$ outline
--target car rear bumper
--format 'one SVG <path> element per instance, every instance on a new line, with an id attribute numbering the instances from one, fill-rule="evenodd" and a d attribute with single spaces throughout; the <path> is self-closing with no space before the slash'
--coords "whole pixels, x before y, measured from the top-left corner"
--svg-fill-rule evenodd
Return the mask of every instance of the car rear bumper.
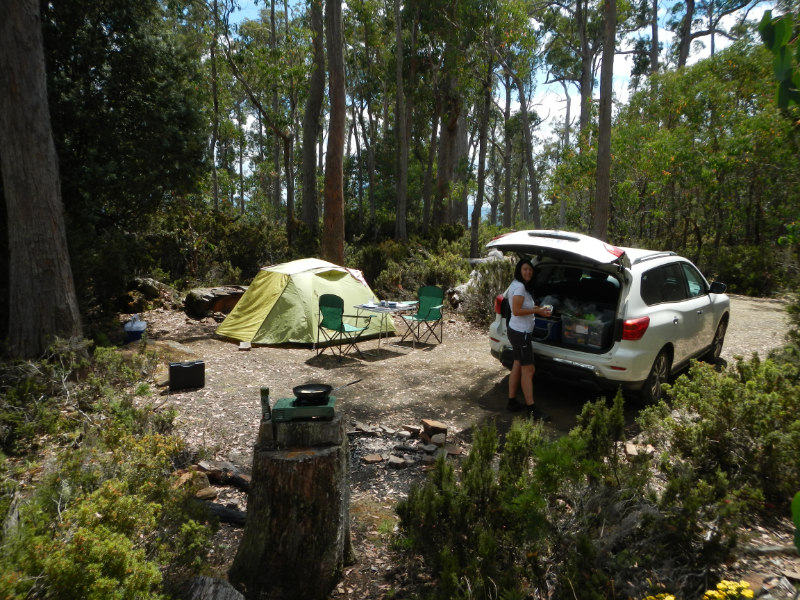
<path id="1" fill-rule="evenodd" d="M 605 377 L 594 367 L 574 361 L 556 358 L 536 353 L 535 360 L 537 376 L 543 376 L 566 383 L 590 388 L 602 392 L 615 391 L 619 388 L 631 392 L 638 392 L 644 384 L 644 380 L 638 381 L 613 380 Z M 491 352 L 505 367 L 510 369 L 513 364 L 512 352 L 510 347 L 498 348 L 492 347 Z"/>

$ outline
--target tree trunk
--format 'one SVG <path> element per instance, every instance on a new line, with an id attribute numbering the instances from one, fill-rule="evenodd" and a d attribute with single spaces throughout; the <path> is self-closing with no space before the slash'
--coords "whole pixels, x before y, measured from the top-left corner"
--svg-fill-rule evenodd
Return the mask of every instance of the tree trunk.
<path id="1" fill-rule="evenodd" d="M 273 172 L 270 191 L 272 204 L 276 215 L 280 214 L 281 200 L 280 174 L 281 146 L 280 139 L 276 136 L 273 142 Z M 277 29 L 275 15 L 275 0 L 270 0 L 270 48 L 277 51 Z M 279 114 L 280 110 L 278 92 L 276 87 L 273 92 L 272 102 L 273 114 Z"/>
<path id="2" fill-rule="evenodd" d="M 360 138 L 359 137 L 359 125 L 363 126 L 361 120 L 357 119 L 356 112 L 357 107 L 355 101 L 352 103 L 353 135 L 355 143 L 356 161 L 357 166 L 356 177 L 356 194 L 358 205 L 358 210 L 359 222 L 363 224 L 365 221 L 363 191 L 363 168 Z"/>
<path id="3" fill-rule="evenodd" d="M 457 135 L 453 159 L 453 180 L 461 190 L 459 196 L 453 195 L 450 207 L 451 223 L 460 224 L 466 229 L 468 225 L 468 183 L 472 165 L 468 164 L 472 142 L 469 135 L 469 130 L 467 122 L 467 116 L 468 106 L 463 106 L 459 117 Z"/>
<path id="4" fill-rule="evenodd" d="M 439 144 L 436 189 L 435 190 L 432 215 L 432 225 L 437 228 L 450 223 L 451 214 L 449 210 L 450 194 L 458 129 L 459 117 L 462 106 L 461 98 L 456 90 L 456 82 L 453 74 L 448 74 L 443 91 L 443 104 L 442 127 Z"/>
<path id="5" fill-rule="evenodd" d="M 477 184 L 477 192 L 471 216 L 470 258 L 479 258 L 478 237 L 478 232 L 485 188 L 488 128 L 492 99 L 492 74 L 494 67 L 493 60 L 488 60 L 486 78 L 483 83 L 483 104 L 480 116 L 479 133 L 478 167 Z"/>
<path id="6" fill-rule="evenodd" d="M 330 421 L 292 421 L 283 423 L 272 420 L 262 420 L 257 443 L 254 449 L 252 482 L 248 498 L 245 530 L 229 574 L 229 580 L 249 598 L 270 598 L 274 600 L 325 600 L 340 577 L 345 564 L 353 561 L 349 524 L 349 481 L 350 455 L 344 421 L 339 414 Z"/>
<path id="7" fill-rule="evenodd" d="M 610 199 L 611 138 L 612 86 L 613 70 L 616 36 L 616 0 L 604 0 L 604 40 L 601 73 L 601 82 L 599 112 L 597 170 L 596 177 L 596 194 L 594 215 L 593 232 L 594 237 L 607 241 Z"/>
<path id="8" fill-rule="evenodd" d="M 504 80 L 505 79 L 506 100 L 504 111 L 504 120 L 505 130 L 504 134 L 505 146 L 503 171 L 505 175 L 504 196 L 503 226 L 507 228 L 511 227 L 513 221 L 512 210 L 511 160 L 512 156 L 512 137 L 509 129 L 509 125 L 511 117 L 511 78 L 509 73 L 506 69 Z"/>
<path id="9" fill-rule="evenodd" d="M 34 0 L 0 1 L 0 164 L 7 215 L 9 250 L 9 349 L 14 357 L 35 358 L 43 353 L 54 336 L 70 338 L 83 336 L 66 237 L 57 158 L 51 127 L 47 96 L 44 51 L 38 2 Z"/>
<path id="10" fill-rule="evenodd" d="M 293 160 L 294 138 L 293 134 L 282 137 L 284 148 L 283 156 L 284 160 L 284 168 L 286 175 L 286 209 L 287 221 L 286 225 L 287 231 L 287 245 L 292 248 L 295 238 L 295 228 L 294 183 Z"/>
<path id="11" fill-rule="evenodd" d="M 437 139 L 442 103 L 438 91 L 434 85 L 434 111 L 432 121 L 428 157 L 423 188 L 423 233 L 427 234 L 431 224 L 432 195 L 433 179 L 433 168 L 436 158 Z"/>
<path id="12" fill-rule="evenodd" d="M 213 5 L 213 38 L 211 42 L 210 55 L 213 112 L 212 117 L 212 137 L 210 143 L 210 150 L 212 165 L 212 188 L 213 208 L 216 213 L 220 210 L 219 200 L 219 188 L 217 166 L 217 146 L 219 138 L 219 113 L 218 90 L 218 79 L 216 65 L 216 53 L 218 41 L 218 23 L 219 19 L 218 10 L 218 1 L 214 0 Z"/>
<path id="13" fill-rule="evenodd" d="M 684 67 L 687 61 L 692 41 L 691 31 L 695 7 L 695 0 L 686 0 L 685 5 L 685 15 L 681 22 L 678 35 L 679 50 L 678 63 L 678 68 Z"/>
<path id="14" fill-rule="evenodd" d="M 561 83 L 564 90 L 566 102 L 566 107 L 564 119 L 564 128 L 562 140 L 562 151 L 564 154 L 570 145 L 571 125 L 571 98 L 568 91 L 568 83 L 562 79 Z M 562 194 L 559 203 L 559 218 L 558 223 L 560 229 L 564 229 L 566 225 L 566 211 L 567 201 L 566 196 Z"/>
<path id="15" fill-rule="evenodd" d="M 303 120 L 302 195 L 302 208 L 303 222 L 315 239 L 319 229 L 319 220 L 317 186 L 316 142 L 320 127 L 320 118 L 324 97 L 325 75 L 325 61 L 322 0 L 313 0 L 310 4 L 309 19 L 312 41 L 313 54 L 308 96 L 306 102 Z"/>
<path id="16" fill-rule="evenodd" d="M 342 13 L 341 0 L 327 0 L 325 9 L 326 31 L 326 44 L 328 57 L 330 110 L 328 140 L 326 155 L 324 195 L 324 216 L 321 258 L 339 265 L 344 265 L 344 216 L 343 161 L 344 137 L 346 126 L 346 104 L 344 62 L 343 56 Z"/>
<path id="17" fill-rule="evenodd" d="M 408 160 L 409 153 L 406 122 L 406 113 L 405 98 L 403 86 L 403 44 L 400 0 L 394 0 L 395 26 L 395 42 L 397 102 L 396 113 L 396 132 L 398 148 L 397 161 L 397 171 L 398 175 L 397 188 L 397 198 L 395 222 L 395 240 L 402 241 L 407 241 L 407 194 Z"/>
<path id="18" fill-rule="evenodd" d="M 580 90 L 579 137 L 579 149 L 589 144 L 589 135 L 590 113 L 593 89 L 592 64 L 592 56 L 588 32 L 589 6 L 587 0 L 578 0 L 576 12 L 576 27 L 578 31 L 580 48 L 580 75 L 579 84 Z"/>
<path id="19" fill-rule="evenodd" d="M 654 74 L 658 72 L 659 68 L 659 43 L 658 32 L 659 28 L 658 21 L 658 0 L 652 0 L 651 15 L 651 35 L 650 58 L 650 74 Z"/>
<path id="20" fill-rule="evenodd" d="M 497 225 L 498 209 L 500 197 L 500 172 L 497 160 L 496 123 L 492 127 L 491 131 L 492 141 L 489 162 L 492 175 L 492 194 L 490 204 L 489 224 L 493 226 Z"/>
<path id="21" fill-rule="evenodd" d="M 525 198 L 526 207 L 529 206 L 532 214 L 526 209 L 524 215 L 525 218 L 532 217 L 535 229 L 541 229 L 541 223 L 539 205 L 539 185 L 533 160 L 533 143 L 527 107 L 527 101 L 523 82 L 516 73 L 511 73 L 517 86 L 521 112 L 524 144 L 525 149 L 524 158 L 529 180 L 530 205 L 527 200 L 529 199 Z"/>

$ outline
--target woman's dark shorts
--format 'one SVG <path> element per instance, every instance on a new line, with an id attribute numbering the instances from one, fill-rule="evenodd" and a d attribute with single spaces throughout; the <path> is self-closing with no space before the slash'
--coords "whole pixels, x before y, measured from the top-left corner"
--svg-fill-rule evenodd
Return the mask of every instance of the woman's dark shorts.
<path id="1" fill-rule="evenodd" d="M 521 365 L 534 365 L 534 357 L 531 343 L 532 339 L 532 333 L 528 333 L 520 332 L 508 327 L 507 332 L 508 339 L 512 346 L 513 350 L 513 359 L 520 362 Z"/>

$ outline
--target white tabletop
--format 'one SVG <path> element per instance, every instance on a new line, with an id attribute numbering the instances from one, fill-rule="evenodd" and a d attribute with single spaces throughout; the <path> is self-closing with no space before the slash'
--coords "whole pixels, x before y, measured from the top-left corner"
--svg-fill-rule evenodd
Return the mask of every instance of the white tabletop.
<path id="1" fill-rule="evenodd" d="M 389 306 L 389 304 L 383 305 L 371 302 L 355 305 L 354 308 L 380 313 L 390 313 L 414 309 L 418 302 L 416 301 L 409 301 L 405 302 L 393 302 L 394 306 Z"/>

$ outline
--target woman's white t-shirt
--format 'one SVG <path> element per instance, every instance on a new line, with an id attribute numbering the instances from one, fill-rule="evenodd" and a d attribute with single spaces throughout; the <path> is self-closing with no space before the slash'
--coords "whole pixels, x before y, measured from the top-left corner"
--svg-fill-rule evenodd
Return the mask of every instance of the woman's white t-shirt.
<path id="1" fill-rule="evenodd" d="M 523 296 L 522 308 L 527 309 L 532 309 L 535 305 L 533 297 L 525 288 L 523 283 L 515 279 L 510 285 L 507 292 L 507 297 L 512 307 L 512 314 L 507 325 L 514 330 L 527 333 L 533 331 L 534 325 L 535 315 L 531 314 L 522 316 L 517 316 L 513 314 L 513 296 Z"/>

